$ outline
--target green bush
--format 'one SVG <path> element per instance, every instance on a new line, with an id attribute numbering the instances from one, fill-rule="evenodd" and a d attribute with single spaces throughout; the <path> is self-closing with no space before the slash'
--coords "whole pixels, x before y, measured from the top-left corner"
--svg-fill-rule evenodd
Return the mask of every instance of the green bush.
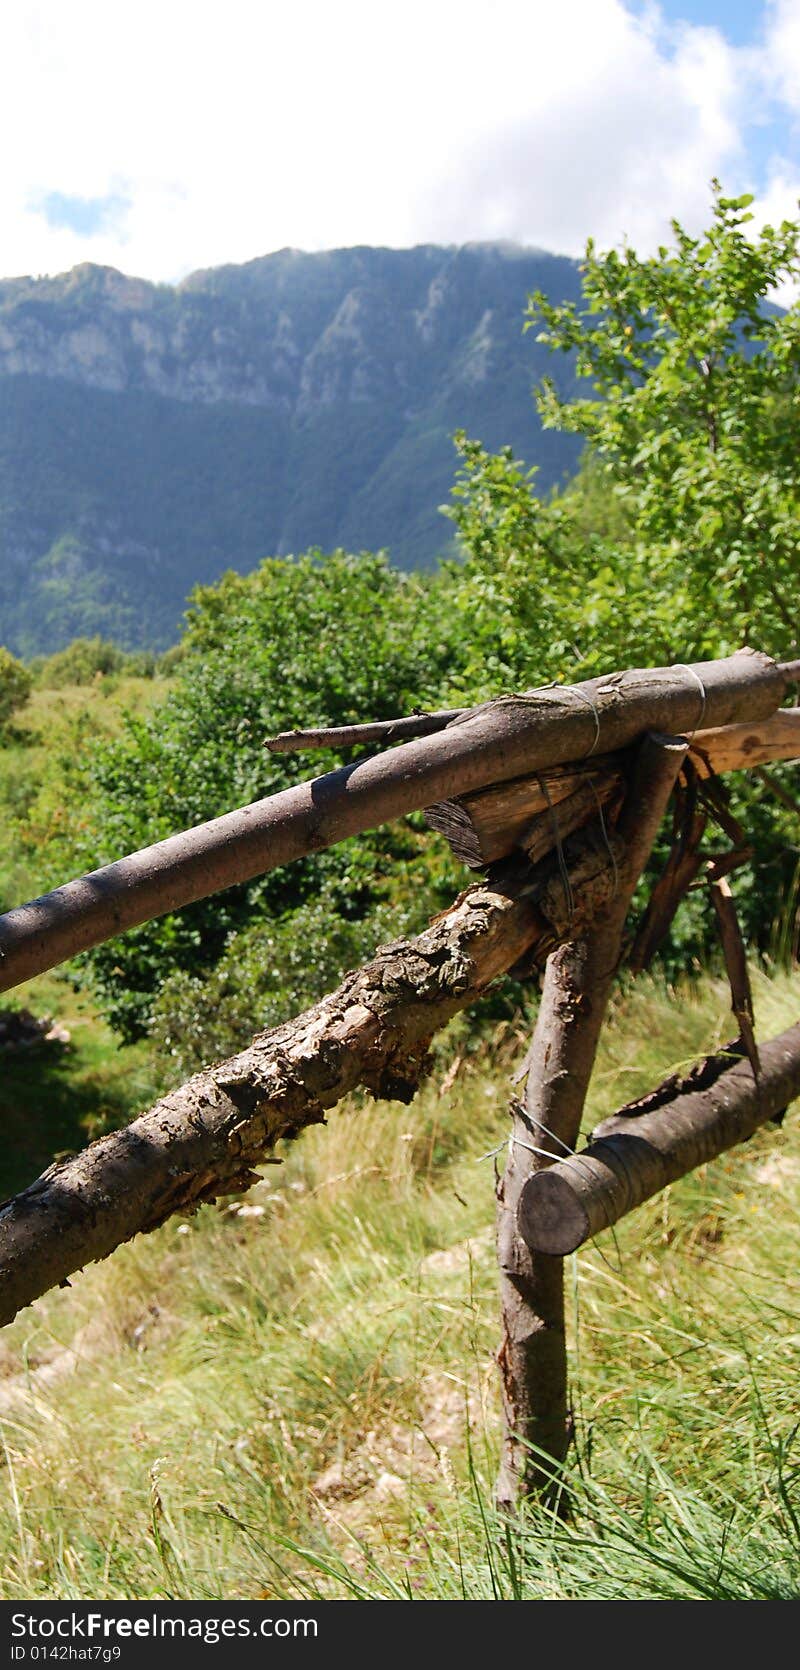
<path id="1" fill-rule="evenodd" d="M 269 734 L 299 726 L 387 718 L 439 702 L 440 692 L 463 658 L 462 626 L 445 610 L 441 582 L 397 572 L 380 555 L 339 553 L 267 560 L 250 576 L 227 574 L 217 585 L 196 590 L 175 683 L 166 701 L 145 719 L 128 719 L 122 739 L 97 751 L 93 766 L 92 826 L 76 856 L 87 868 L 328 770 L 343 758 L 330 750 L 273 756 L 263 746 Z M 405 824 L 351 840 L 145 926 L 91 953 L 92 971 L 114 1023 L 130 1038 L 146 1029 L 159 987 L 178 973 L 203 981 L 224 957 L 230 938 L 260 921 L 283 920 L 323 895 L 333 943 L 341 925 L 366 921 L 378 905 L 396 904 L 402 918 L 409 899 L 432 911 L 457 883 L 455 868 Z"/>
<path id="2" fill-rule="evenodd" d="M 0 646 L 0 733 L 7 728 L 12 716 L 28 701 L 33 681 L 29 670 L 3 646 Z"/>
<path id="3" fill-rule="evenodd" d="M 36 658 L 35 673 L 37 683 L 44 688 L 60 688 L 77 685 L 87 685 L 98 679 L 125 672 L 133 676 L 152 677 L 156 671 L 157 657 L 150 651 L 127 653 L 111 642 L 96 636 L 91 638 L 77 638 L 63 649 L 46 658 Z"/>

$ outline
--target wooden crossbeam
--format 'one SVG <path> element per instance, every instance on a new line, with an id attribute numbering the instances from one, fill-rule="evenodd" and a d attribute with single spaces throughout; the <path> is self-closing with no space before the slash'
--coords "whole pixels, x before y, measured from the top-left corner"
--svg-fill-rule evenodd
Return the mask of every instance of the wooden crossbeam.
<path id="1" fill-rule="evenodd" d="M 670 1079 L 650 1095 L 599 1124 L 586 1148 L 530 1178 L 521 1197 L 516 1221 L 526 1245 L 544 1254 L 565 1256 L 674 1181 L 751 1137 L 759 1127 L 780 1115 L 800 1093 L 800 1027 L 800 1022 L 759 1048 L 759 1072 L 756 1080 L 749 1061 L 723 1052 L 702 1062 L 686 1079 Z"/>
<path id="2" fill-rule="evenodd" d="M 426 823 L 446 837 L 455 855 L 471 869 L 484 868 L 519 848 L 537 857 L 554 844 L 556 828 L 561 837 L 580 825 L 582 807 L 609 800 L 619 788 L 625 762 L 616 754 L 545 772 L 534 772 L 425 809 Z M 700 777 L 723 774 L 773 762 L 800 758 L 800 708 L 791 708 L 760 721 L 702 730 L 692 737 L 690 753 Z"/>
<path id="3" fill-rule="evenodd" d="M 625 848 L 588 829 L 565 847 L 566 874 L 550 859 L 534 875 L 526 863 L 512 862 L 492 882 L 473 885 L 419 937 L 391 944 L 303 1015 L 260 1035 L 239 1055 L 199 1073 L 125 1128 L 93 1142 L 84 1152 L 50 1168 L 25 1191 L 0 1206 L 0 1325 L 9 1322 L 20 1308 L 88 1262 L 107 1257 L 120 1243 L 208 1200 L 242 1191 L 256 1180 L 252 1167 L 269 1156 L 278 1142 L 323 1119 L 325 1111 L 359 1085 L 384 1098 L 409 1101 L 428 1065 L 428 1046 L 435 1033 L 524 955 L 542 964 L 551 950 L 613 897 Z"/>
<path id="4" fill-rule="evenodd" d="M 519 695 L 504 696 L 464 713 L 437 734 L 405 742 L 382 754 L 293 787 L 157 843 L 74 880 L 0 917 L 0 990 L 4 990 L 134 926 L 271 871 L 291 861 L 414 810 L 497 783 L 626 748 L 646 732 L 686 733 L 702 723 L 716 726 L 768 718 L 777 710 L 794 675 L 758 651 L 742 650 L 725 659 L 688 666 L 624 671 L 571 686 L 548 686 Z"/>

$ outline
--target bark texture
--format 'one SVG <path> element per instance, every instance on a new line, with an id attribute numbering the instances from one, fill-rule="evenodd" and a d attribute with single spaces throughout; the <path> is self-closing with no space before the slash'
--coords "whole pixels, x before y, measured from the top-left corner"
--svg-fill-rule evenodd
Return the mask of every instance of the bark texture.
<path id="1" fill-rule="evenodd" d="M 488 884 L 473 886 L 420 936 L 381 948 L 372 962 L 346 978 L 337 990 L 294 1020 L 260 1035 L 239 1055 L 198 1074 L 127 1127 L 92 1144 L 83 1153 L 46 1171 L 34 1184 L 0 1208 L 0 1324 L 8 1323 L 20 1308 L 88 1262 L 103 1258 L 136 1233 L 154 1229 L 172 1214 L 247 1188 L 254 1179 L 253 1167 L 270 1155 L 277 1143 L 324 1119 L 325 1111 L 359 1085 L 384 1098 L 410 1101 L 426 1068 L 431 1036 L 523 956 L 544 958 L 570 925 L 561 873 L 552 863 L 537 873 L 518 862 Z M 578 921 L 585 921 L 610 897 L 622 852 L 588 831 L 564 849 L 569 883 Z"/>
<path id="2" fill-rule="evenodd" d="M 532 773 L 426 808 L 425 817 L 430 827 L 445 835 L 455 855 L 471 868 L 480 869 L 508 855 L 515 849 L 530 851 L 535 842 L 541 842 L 540 852 L 553 845 L 553 807 L 562 837 L 580 824 L 580 795 L 588 808 L 612 797 L 626 767 L 625 757 L 593 754 L 588 762 Z M 762 721 L 700 730 L 691 737 L 690 754 L 699 778 L 750 768 L 773 761 L 800 758 L 800 709 L 786 709 Z"/>
<path id="3" fill-rule="evenodd" d="M 672 1182 L 752 1136 L 760 1126 L 779 1117 L 800 1092 L 800 1022 L 760 1047 L 760 1073 L 756 1082 L 749 1062 L 724 1053 L 706 1060 L 684 1079 L 671 1079 L 639 1103 L 628 1106 L 596 1128 L 588 1145 L 576 1156 L 561 1159 L 547 1171 L 530 1177 L 522 1192 L 518 1210 L 518 1227 L 528 1246 L 535 1252 L 560 1257 L 573 1251 Z"/>
<path id="4" fill-rule="evenodd" d="M 769 717 L 781 703 L 788 678 L 769 657 L 744 649 L 727 659 L 685 667 L 625 671 L 573 686 L 551 687 L 502 698 L 461 715 L 438 734 L 401 743 L 397 748 L 289 789 L 150 846 L 69 883 L 0 917 L 0 991 L 131 927 L 273 869 L 411 811 L 496 782 L 629 746 L 648 729 L 673 732 Z"/>
<path id="5" fill-rule="evenodd" d="M 626 917 L 635 886 L 650 851 L 688 745 L 685 740 L 650 736 L 643 741 L 619 826 L 625 849 L 612 900 L 594 916 L 589 933 L 576 931 L 548 960 L 542 998 L 531 1048 L 525 1102 L 514 1102 L 508 1158 L 497 1191 L 497 1238 L 504 1337 L 499 1352 L 504 1412 L 504 1446 L 497 1488 L 498 1505 L 510 1512 L 527 1495 L 550 1492 L 566 1453 L 570 1434 L 567 1403 L 567 1375 L 562 1260 L 531 1251 L 517 1229 L 517 1210 L 528 1179 L 576 1146 L 587 1089 L 612 983 L 620 961 Z"/>

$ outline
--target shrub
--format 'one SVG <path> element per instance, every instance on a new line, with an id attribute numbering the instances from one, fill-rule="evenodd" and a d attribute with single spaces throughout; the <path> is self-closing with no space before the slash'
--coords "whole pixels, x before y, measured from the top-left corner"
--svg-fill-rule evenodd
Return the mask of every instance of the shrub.
<path id="1" fill-rule="evenodd" d="M 0 646 L 0 732 L 6 729 L 13 714 L 27 702 L 32 686 L 32 675 L 26 666 L 9 652 L 4 646 Z"/>

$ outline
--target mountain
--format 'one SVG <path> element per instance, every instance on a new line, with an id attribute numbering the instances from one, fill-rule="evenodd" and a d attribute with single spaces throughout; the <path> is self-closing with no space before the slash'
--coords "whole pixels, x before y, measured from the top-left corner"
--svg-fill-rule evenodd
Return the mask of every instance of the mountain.
<path id="1" fill-rule="evenodd" d="M 531 388 L 546 370 L 566 393 L 575 387 L 571 364 L 548 355 L 523 328 L 526 297 L 536 287 L 559 299 L 577 298 L 580 286 L 576 262 L 516 246 L 487 244 L 395 250 L 363 247 L 309 255 L 289 249 L 244 264 L 197 272 L 175 287 L 150 283 L 86 263 L 58 277 L 0 280 L 0 640 L 17 653 L 51 652 L 76 635 L 102 633 L 129 647 L 173 642 L 189 588 L 232 567 L 246 572 L 263 557 L 318 547 L 385 548 L 401 567 L 429 566 L 451 545 L 451 529 L 437 508 L 449 497 L 456 467 L 451 433 L 461 426 L 493 449 L 505 444 L 540 471 L 539 486 L 549 487 L 575 467 L 575 439 L 540 429 Z"/>

